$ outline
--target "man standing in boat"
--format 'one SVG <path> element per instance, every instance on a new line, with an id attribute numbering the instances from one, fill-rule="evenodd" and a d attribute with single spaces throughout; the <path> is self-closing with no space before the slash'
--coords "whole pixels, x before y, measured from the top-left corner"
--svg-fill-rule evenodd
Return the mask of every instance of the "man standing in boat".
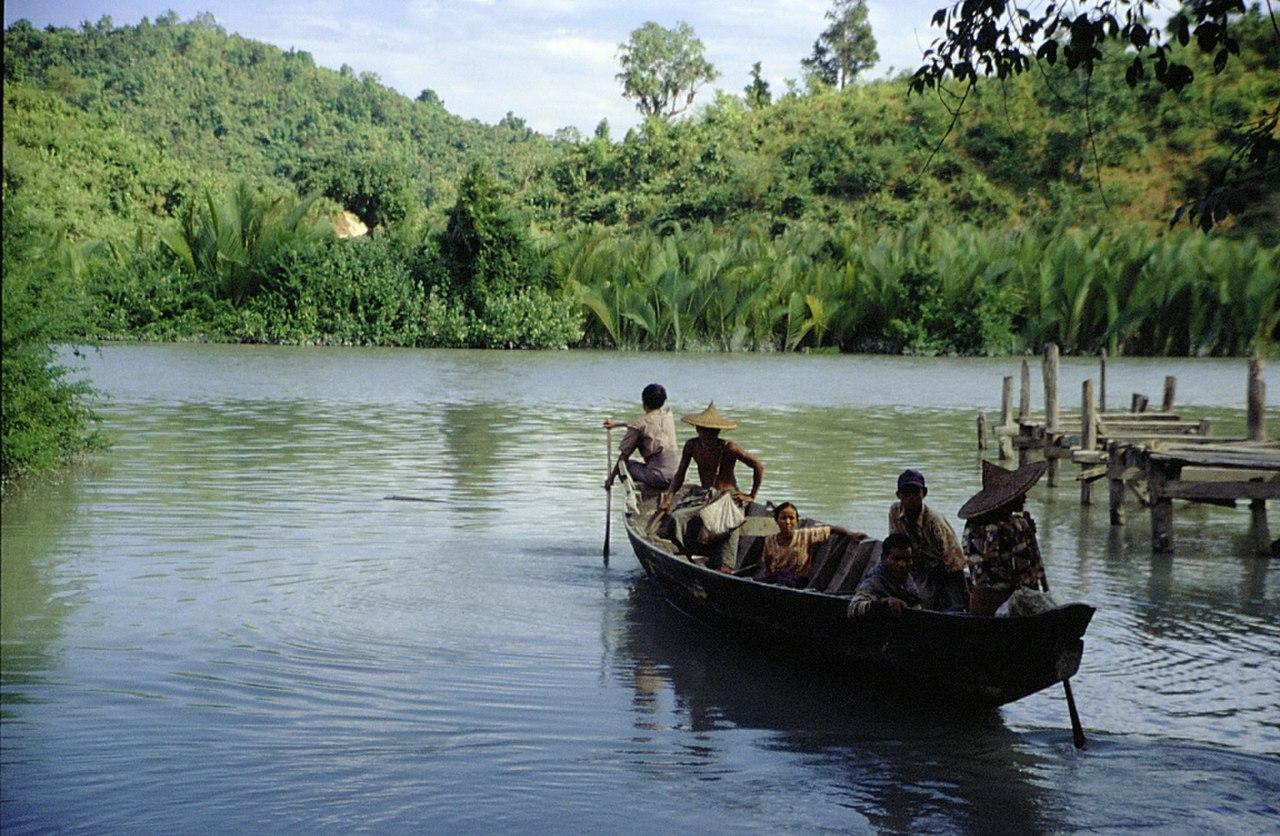
<path id="1" fill-rule="evenodd" d="M 707 555 L 709 568 L 731 571 L 736 568 L 739 537 L 736 528 L 722 535 L 704 536 L 703 525 L 698 512 L 728 491 L 735 503 L 746 504 L 756 499 L 764 474 L 764 468 L 761 462 L 734 442 L 720 438 L 721 431 L 737 428 L 737 423 L 724 418 L 712 402 L 703 412 L 682 417 L 682 421 L 696 427 L 697 435 L 685 443 L 677 470 L 660 505 L 661 511 L 670 511 L 674 529 L 673 538 L 683 549 L 685 553 Z M 750 494 L 740 492 L 734 473 L 735 464 L 740 461 L 754 472 Z M 688 490 L 672 510 L 676 495 L 682 487 L 691 461 L 697 464 L 700 488 Z"/>
<path id="2" fill-rule="evenodd" d="M 907 469 L 897 478 L 897 500 L 889 510 L 889 532 L 904 534 L 910 541 L 913 556 L 911 575 L 924 601 L 925 608 L 938 611 L 963 610 L 968 606 L 968 592 L 964 571 L 966 564 L 964 553 L 954 530 L 944 517 L 923 502 L 928 492 L 923 475 L 917 470 Z"/>
<path id="3" fill-rule="evenodd" d="M 645 488 L 658 491 L 666 490 L 675 473 L 678 459 L 674 421 L 671 411 L 665 407 L 667 396 L 665 388 L 658 383 L 651 383 L 642 389 L 642 404 L 645 411 L 641 417 L 628 423 L 605 419 L 604 426 L 610 428 L 625 426 L 627 431 L 620 444 L 618 457 L 604 484 L 606 490 L 611 487 L 621 468 L 625 466 L 634 481 Z M 638 448 L 643 461 L 636 461 L 629 458 Z"/>

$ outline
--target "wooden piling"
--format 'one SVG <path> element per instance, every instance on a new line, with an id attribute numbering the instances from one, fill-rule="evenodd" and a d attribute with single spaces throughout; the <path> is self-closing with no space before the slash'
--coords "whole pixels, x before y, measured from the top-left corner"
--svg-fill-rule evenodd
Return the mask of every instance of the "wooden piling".
<path id="1" fill-rule="evenodd" d="M 1265 416 L 1265 382 L 1263 376 L 1263 361 L 1260 355 L 1250 359 L 1248 368 L 1247 403 L 1247 438 L 1252 441 L 1266 441 Z"/>
<path id="2" fill-rule="evenodd" d="M 1047 343 L 1044 347 L 1044 356 L 1042 369 L 1045 397 L 1045 425 L 1047 442 L 1052 444 L 1054 434 L 1060 432 L 1060 412 L 1058 396 L 1059 368 L 1059 347 L 1054 343 Z M 1047 483 L 1051 488 L 1057 484 L 1058 459 L 1050 457 L 1048 461 Z"/>
<path id="3" fill-rule="evenodd" d="M 1011 434 L 1013 425 L 1012 406 L 1013 376 L 1004 376 L 1002 383 L 1001 419 L 998 433 L 998 456 L 1001 461 L 1006 461 L 1013 458 L 1013 442 Z"/>
<path id="4" fill-rule="evenodd" d="M 1175 376 L 1165 376 L 1161 410 L 1163 412 L 1171 412 L 1173 409 L 1177 380 Z"/>
<path id="5" fill-rule="evenodd" d="M 1152 551 L 1158 553 L 1171 553 L 1173 549 L 1173 514 L 1172 499 L 1165 494 L 1166 475 L 1160 467 L 1149 467 L 1147 473 L 1147 483 L 1151 504 L 1151 523 Z"/>
<path id="6" fill-rule="evenodd" d="M 1093 380 L 1086 379 L 1082 384 L 1081 435 L 1081 442 L 1080 449 L 1084 451 L 1093 451 L 1097 444 L 1097 418 L 1094 406 L 1093 391 Z M 1087 480 L 1082 480 L 1080 486 L 1081 505 L 1087 505 L 1091 504 L 1091 482 Z"/>
<path id="7" fill-rule="evenodd" d="M 1020 387 L 1019 413 L 1018 418 L 1020 423 L 1029 420 L 1031 413 L 1031 390 L 1030 373 L 1028 361 L 1024 358 L 1021 364 Z"/>
<path id="8" fill-rule="evenodd" d="M 986 451 L 988 444 L 987 419 L 984 411 L 979 411 L 976 418 L 977 428 L 977 446 L 979 451 Z"/>
<path id="9" fill-rule="evenodd" d="M 1149 402 L 1148 397 L 1140 393 L 1134 392 L 1132 395 L 1130 413 L 1141 413 L 1145 411 Z"/>
<path id="10" fill-rule="evenodd" d="M 1265 383 L 1263 375 L 1263 361 L 1260 355 L 1250 359 L 1248 367 L 1247 398 L 1247 436 L 1250 441 L 1266 441 L 1265 414 Z M 1261 555 L 1270 555 L 1270 536 L 1266 508 L 1266 501 L 1262 499 L 1255 499 L 1250 502 L 1251 518 L 1251 529 L 1255 540 L 1257 553 Z"/>
<path id="11" fill-rule="evenodd" d="M 1099 354 L 1099 362 L 1100 370 L 1098 400 L 1098 412 L 1106 413 L 1106 395 L 1107 389 L 1106 378 L 1107 356 L 1107 349 L 1101 348 Z"/>

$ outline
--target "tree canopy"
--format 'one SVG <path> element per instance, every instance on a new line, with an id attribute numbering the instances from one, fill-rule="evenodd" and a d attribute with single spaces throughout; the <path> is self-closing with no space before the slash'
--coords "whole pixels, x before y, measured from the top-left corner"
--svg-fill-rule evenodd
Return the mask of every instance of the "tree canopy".
<path id="1" fill-rule="evenodd" d="M 699 88 L 718 77 L 719 73 L 704 56 L 704 46 L 690 25 L 681 21 L 671 30 L 651 21 L 632 31 L 629 41 L 619 45 L 619 59 L 622 70 L 616 77 L 622 84 L 624 97 L 635 102 L 637 108 L 643 115 L 669 118 L 682 112 L 691 106 Z"/>
<path id="2" fill-rule="evenodd" d="M 1238 22 L 1249 11 L 1242 0 L 1188 0 L 1169 20 L 1165 31 L 1151 21 L 1150 12 L 1159 7 L 1158 0 L 1095 0 L 1079 4 L 1026 4 L 1004 0 L 965 0 L 936 11 L 931 23 L 945 32 L 924 52 L 925 63 L 914 72 L 909 85 L 914 93 L 937 89 L 946 98 L 945 82 L 950 79 L 966 85 L 952 111 L 957 118 L 980 75 L 1008 79 L 1042 65 L 1055 66 L 1060 56 L 1067 68 L 1090 80 L 1106 61 L 1125 63 L 1124 80 L 1136 97 L 1159 98 L 1163 93 L 1178 95 L 1196 81 L 1196 73 L 1185 57 L 1180 60 L 1173 43 L 1185 47 L 1194 39 L 1196 51 L 1212 57 L 1212 75 L 1220 75 L 1241 53 Z M 1201 164 L 1207 175 L 1199 191 L 1174 211 L 1173 224 L 1185 213 L 1207 230 L 1233 212 L 1239 212 L 1260 184 L 1274 179 L 1280 170 L 1280 141 L 1276 135 L 1280 116 L 1280 96 L 1273 90 L 1256 108 L 1220 127 L 1225 152 Z M 1280 49 L 1280 27 L 1268 2 L 1268 15 L 1274 37 L 1268 69 L 1274 72 Z M 1082 104 L 1090 135 L 1094 134 L 1087 86 Z M 1124 49 L 1103 51 L 1108 42 L 1121 45 Z M 1261 14 L 1255 3 L 1252 16 Z"/>
<path id="3" fill-rule="evenodd" d="M 873 66 L 879 59 L 876 41 L 869 23 L 865 0 L 833 0 L 832 7 L 826 12 L 825 19 L 830 23 L 814 43 L 812 53 L 801 62 L 807 73 L 838 89 L 842 89 L 854 80 L 860 72 Z"/>

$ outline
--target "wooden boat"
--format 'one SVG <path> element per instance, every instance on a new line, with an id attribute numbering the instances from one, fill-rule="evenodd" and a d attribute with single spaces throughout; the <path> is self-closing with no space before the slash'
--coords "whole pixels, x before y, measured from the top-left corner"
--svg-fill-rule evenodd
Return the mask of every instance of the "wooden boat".
<path id="1" fill-rule="evenodd" d="M 865 570 L 879 559 L 880 541 L 866 540 L 856 543 L 835 535 L 813 557 L 814 572 L 807 588 L 797 589 L 716 571 L 675 552 L 675 545 L 646 531 L 653 507 L 629 501 L 625 527 L 639 562 L 675 607 L 762 650 L 803 656 L 838 664 L 859 682 L 906 686 L 915 695 L 984 706 L 999 706 L 1065 681 L 1078 670 L 1085 632 L 1095 608 L 1077 602 L 1031 616 L 985 617 L 907 609 L 898 617 L 852 619 L 846 614 L 853 591 Z M 760 553 L 762 537 L 743 533 L 739 547 L 740 563 L 748 568 Z M 748 510 L 747 530 L 761 517 L 771 524 L 766 508 L 753 504 Z M 1079 746 L 1084 742 L 1067 688 Z"/>

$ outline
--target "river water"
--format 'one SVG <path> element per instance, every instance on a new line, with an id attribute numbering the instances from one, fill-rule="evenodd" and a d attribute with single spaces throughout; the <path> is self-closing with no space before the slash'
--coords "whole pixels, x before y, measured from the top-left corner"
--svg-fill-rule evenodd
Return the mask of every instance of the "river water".
<path id="1" fill-rule="evenodd" d="M 1147 517 L 1133 506 L 1126 527 L 1109 527 L 1105 500 L 1082 509 L 1074 483 L 1035 487 L 1029 499 L 1056 597 L 1097 606 L 1074 688 L 1090 746 L 1073 749 L 1063 694 L 1055 688 L 992 712 L 940 712 L 900 696 L 854 690 L 837 678 L 722 640 L 667 606 L 639 568 L 615 519 L 612 562 L 602 566 L 604 418 L 634 415 L 644 383 L 665 382 L 677 413 L 699 411 L 710 400 L 742 425 L 729 435 L 766 462 L 764 496 L 795 501 L 803 513 L 882 536 L 897 471 L 912 465 L 927 474 L 931 504 L 950 517 L 980 483 L 973 415 L 998 413 L 1001 376 L 1016 373 L 1015 360 L 320 349 L 112 345 L 73 362 L 110 400 L 102 410 L 113 448 L 51 479 L 28 483 L 2 505 L 0 822 L 6 834 L 50 830 L 107 832 L 376 831 L 668 831 L 1015 832 L 1136 829 L 1258 833 L 1280 825 L 1280 562 L 1252 557 L 1248 509 L 1177 505 L 1177 554 L 1152 557 Z M 1180 411 L 1213 419 L 1219 435 L 1243 431 L 1244 361 L 1122 359 L 1107 369 L 1113 404 L 1140 390 L 1158 400 L 1164 374 L 1178 375 Z M 1064 405 L 1073 408 L 1092 361 L 1063 361 Z"/>

